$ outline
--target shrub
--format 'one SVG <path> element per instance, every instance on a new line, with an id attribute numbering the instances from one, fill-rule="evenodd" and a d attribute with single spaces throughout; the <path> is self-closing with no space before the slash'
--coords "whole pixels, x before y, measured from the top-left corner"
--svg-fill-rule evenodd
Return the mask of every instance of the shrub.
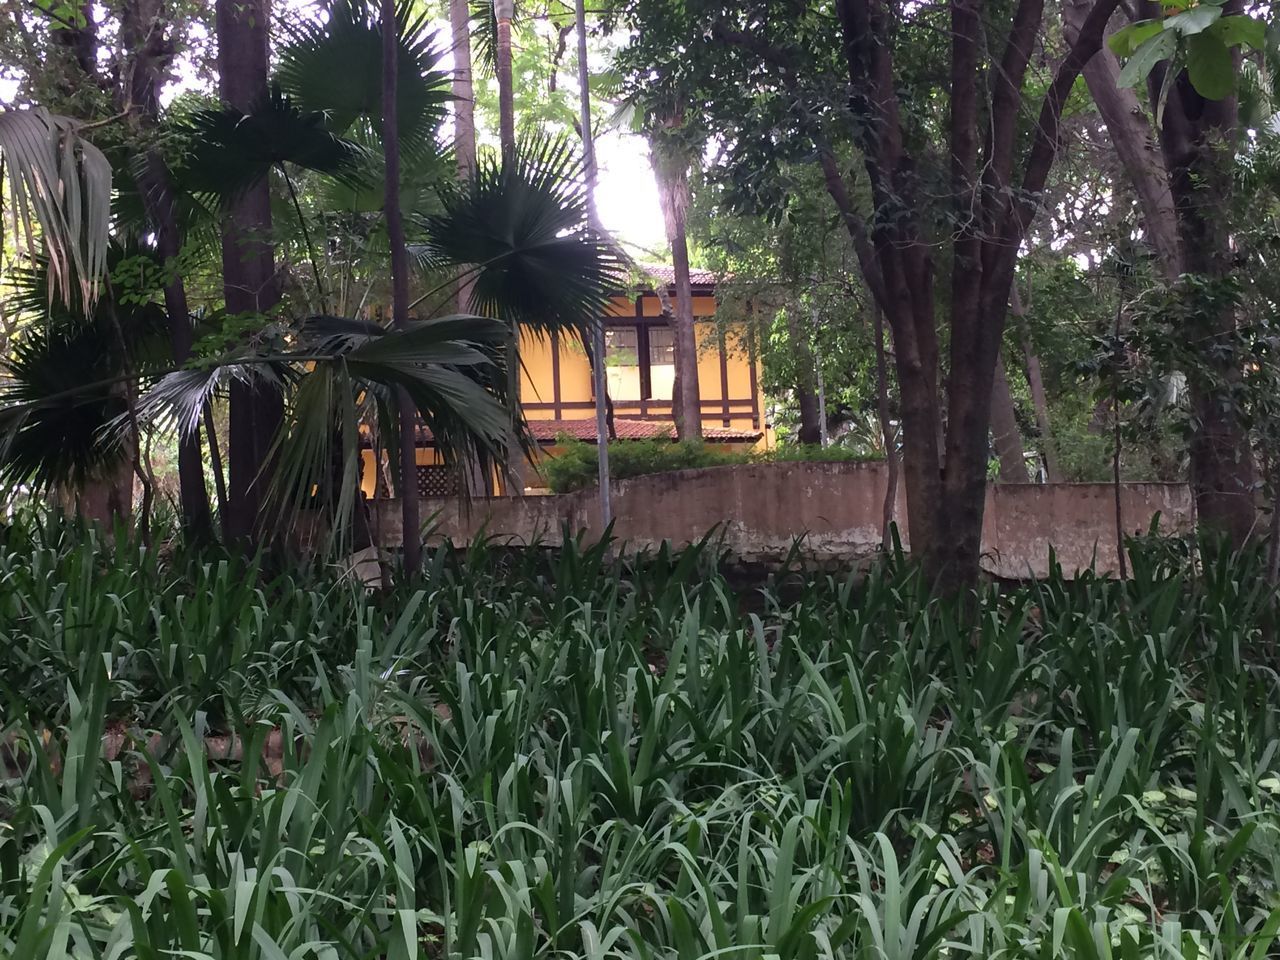
<path id="1" fill-rule="evenodd" d="M 618 441 L 609 444 L 610 475 L 613 480 L 623 480 L 638 476 L 695 468 L 726 465 L 745 462 L 746 456 L 716 450 L 707 444 L 675 442 L 669 439 L 659 439 Z M 563 453 L 542 463 L 541 471 L 550 489 L 556 493 L 566 493 L 595 486 L 598 481 L 597 451 L 595 445 L 562 436 L 557 442 L 563 447 Z"/>
<path id="2" fill-rule="evenodd" d="M 710 545 L 619 560 L 607 544 L 543 551 L 435 551 L 419 578 L 371 595 L 325 570 L 269 578 L 256 565 L 179 555 L 167 561 L 133 546 L 15 525 L 0 539 L 0 958 L 218 958 L 663 958 L 1095 958 L 1254 960 L 1276 956 L 1280 843 L 1278 682 L 1259 641 L 1273 609 L 1262 564 L 1251 557 L 1201 556 L 1198 569 L 1176 552 L 1137 545 L 1131 583 L 1061 580 L 978 595 L 971 619 L 925 598 L 911 569 L 879 566 L 864 579 L 809 578 L 785 605 L 771 588 L 748 614 L 717 571 Z"/>
<path id="3" fill-rule="evenodd" d="M 610 476 L 615 480 L 687 469 L 750 463 L 815 462 L 863 462 L 875 459 L 840 446 L 822 447 L 814 445 L 783 444 L 772 450 L 753 453 L 721 450 L 704 443 L 678 443 L 668 439 L 652 439 L 609 443 Z M 564 448 L 560 455 L 543 463 L 540 471 L 553 493 L 566 493 L 593 487 L 598 483 L 597 446 L 568 437 L 562 437 L 556 442 Z"/>

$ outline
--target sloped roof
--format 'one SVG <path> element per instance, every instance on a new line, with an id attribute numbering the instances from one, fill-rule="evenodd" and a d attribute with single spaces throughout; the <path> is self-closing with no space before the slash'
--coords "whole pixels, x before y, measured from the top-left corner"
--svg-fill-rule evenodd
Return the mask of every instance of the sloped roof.
<path id="1" fill-rule="evenodd" d="M 639 265 L 642 270 L 659 282 L 664 283 L 670 287 L 675 285 L 675 272 L 674 267 L 666 265 L 645 263 Z M 713 271 L 700 269 L 690 269 L 691 286 L 715 287 L 717 280 L 717 276 Z"/>

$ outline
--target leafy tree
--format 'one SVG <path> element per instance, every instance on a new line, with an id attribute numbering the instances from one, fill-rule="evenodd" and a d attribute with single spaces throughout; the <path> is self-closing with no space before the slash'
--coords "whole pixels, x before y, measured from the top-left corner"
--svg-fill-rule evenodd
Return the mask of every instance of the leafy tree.
<path id="1" fill-rule="evenodd" d="M 992 389 L 1019 248 L 1036 215 L 1058 149 L 1061 120 L 1080 69 L 1100 47 L 1117 0 L 1097 0 L 1047 79 L 1032 76 L 1033 55 L 1043 35 L 1043 2 L 1022 0 L 1006 11 L 963 0 L 923 8 L 871 0 L 839 0 L 831 10 L 819 4 L 742 4 L 729 11 L 719 4 L 632 0 L 622 12 L 637 38 L 623 59 L 638 87 L 655 75 L 674 78 L 694 99 L 686 108 L 706 121 L 725 146 L 721 160 L 726 175 L 759 210 L 786 194 L 779 164 L 806 157 L 817 166 L 854 247 L 862 275 L 892 330 L 901 399 L 911 546 L 932 581 L 945 591 L 971 584 L 976 576 L 986 485 Z M 948 354 L 944 380 L 941 362 L 944 345 Z"/>

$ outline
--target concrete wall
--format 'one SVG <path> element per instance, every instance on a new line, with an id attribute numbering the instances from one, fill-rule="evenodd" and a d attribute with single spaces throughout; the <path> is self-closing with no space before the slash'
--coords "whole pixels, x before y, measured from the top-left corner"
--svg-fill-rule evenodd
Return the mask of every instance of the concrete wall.
<path id="1" fill-rule="evenodd" d="M 875 556 L 880 544 L 886 472 L 882 464 L 822 463 L 780 463 L 707 468 L 637 478 L 614 483 L 615 536 L 637 549 L 699 540 L 715 526 L 723 533 L 725 547 L 741 562 L 775 562 L 786 556 L 796 537 L 805 536 L 803 551 L 816 562 L 856 563 Z M 984 529 L 984 568 L 993 575 L 1011 579 L 1046 575 L 1051 546 L 1068 575 L 1095 564 L 1099 571 L 1114 571 L 1116 564 L 1114 489 L 1108 484 L 996 485 L 989 490 Z M 565 530 L 593 539 L 602 533 L 595 490 L 567 495 L 474 501 L 469 507 L 456 500 L 422 501 L 422 515 L 429 526 L 428 541 L 464 544 L 480 533 L 507 544 L 557 544 Z M 1192 501 L 1187 487 L 1178 484 L 1136 483 L 1122 486 L 1123 523 L 1127 533 L 1146 532 L 1157 513 L 1164 532 L 1186 532 L 1192 523 Z M 382 526 L 388 546 L 401 543 L 398 503 L 384 500 Z M 900 492 L 895 515 L 907 546 L 905 499 Z"/>

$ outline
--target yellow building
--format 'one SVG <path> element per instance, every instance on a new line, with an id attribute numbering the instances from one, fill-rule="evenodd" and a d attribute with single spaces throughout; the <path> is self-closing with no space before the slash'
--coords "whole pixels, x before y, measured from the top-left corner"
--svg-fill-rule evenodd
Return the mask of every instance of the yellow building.
<path id="1" fill-rule="evenodd" d="M 674 377 L 674 340 L 657 293 L 645 291 L 634 297 L 616 296 L 606 315 L 606 373 L 618 441 L 673 437 L 672 392 Z M 772 441 L 765 423 L 758 359 L 742 331 L 716 323 L 715 277 L 708 271 L 693 272 L 693 303 L 699 346 L 698 372 L 704 442 L 733 450 L 761 449 Z M 576 339 L 553 337 L 541 339 L 526 333 L 521 337 L 520 352 L 522 364 L 521 405 L 532 434 L 539 446 L 539 458 L 555 456 L 564 436 L 592 443 L 597 442 L 593 380 L 586 353 Z M 441 466 L 428 437 L 423 437 L 418 452 L 419 491 L 426 497 L 457 494 L 457 474 Z M 646 270 L 657 281 L 667 283 L 670 300 L 675 298 L 672 268 L 659 267 Z M 526 481 L 531 492 L 542 489 L 536 462 Z M 373 492 L 372 457 L 366 454 L 365 493 Z"/>

